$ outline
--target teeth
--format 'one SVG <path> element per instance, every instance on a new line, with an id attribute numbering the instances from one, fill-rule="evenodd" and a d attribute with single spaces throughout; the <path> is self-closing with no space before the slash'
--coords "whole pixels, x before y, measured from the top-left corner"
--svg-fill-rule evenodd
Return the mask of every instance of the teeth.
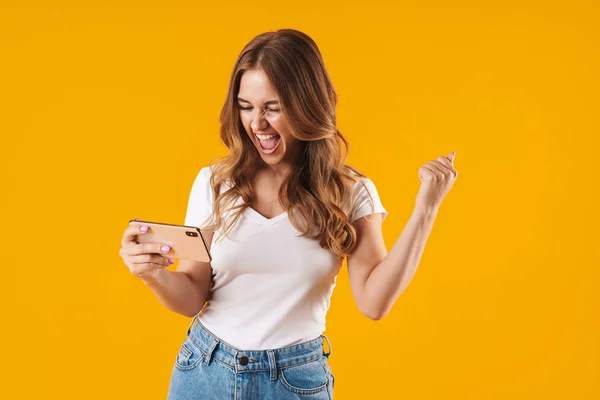
<path id="1" fill-rule="evenodd" d="M 276 135 L 257 135 L 259 134 L 256 135 L 259 139 L 264 140 L 278 136 Z"/>

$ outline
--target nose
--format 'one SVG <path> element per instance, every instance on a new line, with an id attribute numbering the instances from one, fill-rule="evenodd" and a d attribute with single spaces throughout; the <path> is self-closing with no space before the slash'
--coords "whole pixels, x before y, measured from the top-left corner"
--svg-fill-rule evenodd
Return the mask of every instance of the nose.
<path id="1" fill-rule="evenodd" d="M 263 129 L 264 129 L 265 123 L 266 121 L 264 117 L 263 112 L 259 111 L 255 112 L 255 113 L 251 122 L 251 127 L 253 131 L 259 131 Z"/>

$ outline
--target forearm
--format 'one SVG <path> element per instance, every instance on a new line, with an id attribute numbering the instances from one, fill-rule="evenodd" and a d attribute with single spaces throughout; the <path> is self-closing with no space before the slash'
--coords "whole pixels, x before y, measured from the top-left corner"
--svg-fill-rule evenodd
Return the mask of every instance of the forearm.
<path id="1" fill-rule="evenodd" d="M 401 235 L 383 260 L 376 266 L 367 279 L 365 286 L 365 293 L 370 314 L 379 319 L 386 315 L 400 295 L 410 283 L 416 271 L 437 214 L 437 209 L 426 211 L 416 207 L 410 217 Z"/>
<path id="2" fill-rule="evenodd" d="M 154 271 L 153 275 L 143 279 L 144 283 L 152 290 L 162 304 L 168 309 L 174 312 L 190 317 L 196 315 L 203 307 L 207 299 L 207 293 L 203 294 L 198 285 L 194 284 L 190 277 L 183 272 L 179 271 L 172 271 L 164 269 Z"/>

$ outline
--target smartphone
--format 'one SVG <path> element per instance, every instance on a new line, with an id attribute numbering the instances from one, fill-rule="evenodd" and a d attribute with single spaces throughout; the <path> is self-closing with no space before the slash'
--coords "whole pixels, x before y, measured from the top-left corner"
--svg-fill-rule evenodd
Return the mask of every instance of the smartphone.
<path id="1" fill-rule="evenodd" d="M 173 258 L 206 262 L 210 262 L 212 258 L 200 229 L 196 227 L 190 226 L 139 220 L 134 219 L 129 221 L 129 226 L 135 226 L 139 227 L 144 225 L 149 227 L 148 231 L 137 236 L 137 243 L 159 243 L 168 245 L 172 248 L 166 256 Z"/>

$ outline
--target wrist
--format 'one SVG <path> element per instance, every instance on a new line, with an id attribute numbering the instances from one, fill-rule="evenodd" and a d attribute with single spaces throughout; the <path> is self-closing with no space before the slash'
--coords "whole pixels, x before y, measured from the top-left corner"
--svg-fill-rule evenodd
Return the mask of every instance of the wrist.
<path id="1" fill-rule="evenodd" d="M 436 217 L 439 210 L 439 206 L 425 206 L 418 204 L 416 204 L 413 212 L 427 219 L 431 219 Z"/>
<path id="2" fill-rule="evenodd" d="M 141 274 L 139 277 L 144 283 L 145 284 L 149 286 L 156 284 L 160 282 L 162 277 L 166 271 L 162 269 L 154 269 Z"/>

